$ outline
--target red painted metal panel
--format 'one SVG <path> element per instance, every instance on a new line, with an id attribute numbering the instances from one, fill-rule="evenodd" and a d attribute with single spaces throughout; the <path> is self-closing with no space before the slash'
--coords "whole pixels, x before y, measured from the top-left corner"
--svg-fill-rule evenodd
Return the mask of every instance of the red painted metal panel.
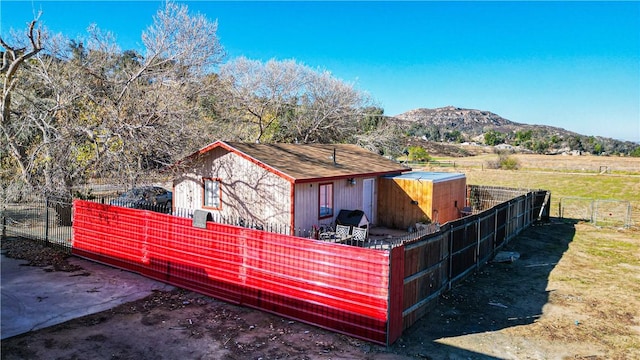
<path id="1" fill-rule="evenodd" d="M 403 305 L 404 301 L 403 297 L 404 293 L 405 261 L 405 250 L 404 246 L 399 246 L 391 249 L 390 282 L 388 327 L 387 345 L 391 345 L 394 342 L 401 336 L 404 329 L 403 316 Z"/>
<path id="2" fill-rule="evenodd" d="M 388 344 L 387 323 L 389 312 L 389 252 L 366 249 L 209 222 L 206 229 L 192 227 L 192 220 L 148 211 L 135 210 L 75 200 L 73 252 L 78 255 L 140 273 L 150 277 L 228 301 L 253 307 L 382 344 Z"/>

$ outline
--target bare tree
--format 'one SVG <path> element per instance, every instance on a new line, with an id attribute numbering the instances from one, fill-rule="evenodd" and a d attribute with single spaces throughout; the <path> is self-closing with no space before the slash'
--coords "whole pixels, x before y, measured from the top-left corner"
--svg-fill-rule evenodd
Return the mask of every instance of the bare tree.
<path id="1" fill-rule="evenodd" d="M 371 131 L 358 133 L 355 137 L 355 143 L 373 152 L 394 157 L 401 155 L 406 143 L 404 131 L 394 123 L 385 121 L 376 125 Z"/>
<path id="2" fill-rule="evenodd" d="M 282 61 L 271 60 L 265 63 L 244 58 L 239 58 L 224 65 L 221 69 L 220 77 L 230 92 L 222 97 L 227 111 L 222 115 L 241 129 L 244 138 L 251 141 L 312 142 L 348 142 L 359 130 L 363 109 L 371 105 L 371 101 L 367 95 L 357 90 L 353 86 L 333 77 L 330 73 L 311 69 L 292 60 Z"/>
<path id="3" fill-rule="evenodd" d="M 199 115 L 199 98 L 207 93 L 206 76 L 222 61 L 223 51 L 216 34 L 217 24 L 200 15 L 190 16 L 187 7 L 168 2 L 157 12 L 152 25 L 141 35 L 145 48 L 144 55 L 132 50 L 120 51 L 112 35 L 92 25 L 86 40 L 72 41 L 61 36 L 53 37 L 46 44 L 41 43 L 40 32 L 28 34 L 35 51 L 22 72 L 13 72 L 14 86 L 6 93 L 14 96 L 16 109 L 3 118 L 3 142 L 15 140 L 15 149 L 3 161 L 18 169 L 25 183 L 43 192 L 70 196 L 72 187 L 90 176 L 117 176 L 130 183 L 135 182 L 149 170 L 158 169 L 200 146 L 206 139 Z M 3 172 L 2 182 L 11 183 L 16 180 Z M 6 96 L 3 92 L 3 114 Z"/>
<path id="4" fill-rule="evenodd" d="M 273 141 L 279 130 L 279 124 L 285 115 L 296 103 L 304 86 L 304 69 L 291 60 L 279 62 L 272 59 L 265 64 L 258 61 L 240 57 L 222 66 L 220 74 L 221 80 L 230 94 L 221 97 L 226 118 L 237 124 L 242 135 L 252 141 Z"/>
<path id="5" fill-rule="evenodd" d="M 25 47 L 20 48 L 7 44 L 0 35 L 0 43 L 4 49 L 2 61 L 2 65 L 0 71 L 3 75 L 3 86 L 1 107 L 3 123 L 9 120 L 9 116 L 11 100 L 11 91 L 15 88 L 18 78 L 16 75 L 22 64 L 42 50 L 41 30 L 36 28 L 37 19 L 30 23 L 28 31 L 26 35 L 29 41 L 29 50 Z"/>
<path id="6" fill-rule="evenodd" d="M 0 105 L 1 106 L 2 120 L 0 127 L 2 134 L 2 139 L 0 145 L 9 152 L 14 159 L 20 175 L 25 183 L 30 183 L 30 175 L 27 170 L 28 164 L 23 160 L 24 156 L 24 152 L 12 135 L 9 129 L 11 118 L 11 95 L 18 84 L 20 70 L 27 60 L 33 57 L 42 50 L 42 37 L 41 30 L 36 28 L 37 18 L 30 23 L 26 36 L 28 40 L 28 45 L 23 47 L 22 44 L 18 45 L 9 45 L 0 35 L 0 43 L 4 49 L 2 59 L 2 65 L 0 69 L 0 74 L 2 74 L 2 97 Z M 4 167 L 5 161 L 2 161 Z M 5 154 L 1 157 L 4 158 Z"/>
<path id="7" fill-rule="evenodd" d="M 346 83 L 334 77 L 328 72 L 316 72 L 307 68 L 305 92 L 301 99 L 294 115 L 288 119 L 288 127 L 294 137 L 305 143 L 316 142 L 323 143 L 353 141 L 353 137 L 360 131 L 360 123 L 363 119 L 363 110 L 371 105 L 371 101 L 367 95 L 355 89 L 352 84 Z"/>

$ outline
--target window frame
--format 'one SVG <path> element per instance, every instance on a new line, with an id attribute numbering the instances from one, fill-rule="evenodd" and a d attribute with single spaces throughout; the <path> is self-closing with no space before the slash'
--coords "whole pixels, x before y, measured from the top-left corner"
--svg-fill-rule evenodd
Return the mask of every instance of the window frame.
<path id="1" fill-rule="evenodd" d="M 318 187 L 318 219 L 325 219 L 333 217 L 335 213 L 334 202 L 334 182 L 329 182 L 327 183 L 320 183 Z M 328 187 L 331 190 L 330 199 L 324 199 L 326 200 L 330 200 L 330 204 L 331 213 L 323 215 L 322 210 L 322 190 L 324 187 Z"/>
<path id="2" fill-rule="evenodd" d="M 220 178 L 206 177 L 202 177 L 202 209 L 222 210 L 222 182 Z M 207 193 L 206 186 L 207 180 L 219 184 L 217 185 L 218 199 L 218 206 L 209 206 L 206 204 L 207 198 Z"/>

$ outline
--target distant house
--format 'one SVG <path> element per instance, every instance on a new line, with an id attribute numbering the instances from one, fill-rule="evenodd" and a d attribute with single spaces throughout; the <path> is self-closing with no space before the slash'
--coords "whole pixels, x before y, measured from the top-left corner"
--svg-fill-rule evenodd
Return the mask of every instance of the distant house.
<path id="1" fill-rule="evenodd" d="M 505 150 L 512 151 L 515 149 L 512 145 L 506 144 L 502 143 L 504 144 L 499 144 L 494 146 L 495 149 L 498 150 Z"/>
<path id="2" fill-rule="evenodd" d="M 255 144 L 217 141 L 188 156 L 177 166 L 179 174 L 174 181 L 173 203 L 176 208 L 199 209 L 228 218 L 240 218 L 252 222 L 265 225 L 282 224 L 293 229 L 310 229 L 315 226 L 333 223 L 341 210 L 362 210 L 371 224 L 377 223 L 378 189 L 381 176 L 397 175 L 410 170 L 403 165 L 355 145 L 347 144 Z"/>

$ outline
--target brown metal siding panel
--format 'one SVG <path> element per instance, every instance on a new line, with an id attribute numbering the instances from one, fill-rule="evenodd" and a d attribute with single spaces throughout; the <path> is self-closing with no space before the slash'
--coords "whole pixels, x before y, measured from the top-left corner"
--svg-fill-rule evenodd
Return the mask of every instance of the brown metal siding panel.
<path id="1" fill-rule="evenodd" d="M 416 222 L 422 221 L 425 217 L 434 222 L 445 223 L 459 218 L 458 209 L 464 207 L 466 195 L 466 178 L 436 182 L 412 179 L 390 178 L 381 178 L 379 188 L 379 205 L 378 209 L 379 223 L 385 226 L 402 229 L 414 226 Z"/>
<path id="2" fill-rule="evenodd" d="M 401 190 L 400 186 L 391 179 L 381 178 L 378 186 L 379 190 L 378 197 L 378 223 L 382 226 L 393 228 L 400 228 L 402 225 L 402 213 L 404 210 L 405 203 L 409 201 L 409 200 Z M 404 197 L 404 201 L 400 200 Z"/>

